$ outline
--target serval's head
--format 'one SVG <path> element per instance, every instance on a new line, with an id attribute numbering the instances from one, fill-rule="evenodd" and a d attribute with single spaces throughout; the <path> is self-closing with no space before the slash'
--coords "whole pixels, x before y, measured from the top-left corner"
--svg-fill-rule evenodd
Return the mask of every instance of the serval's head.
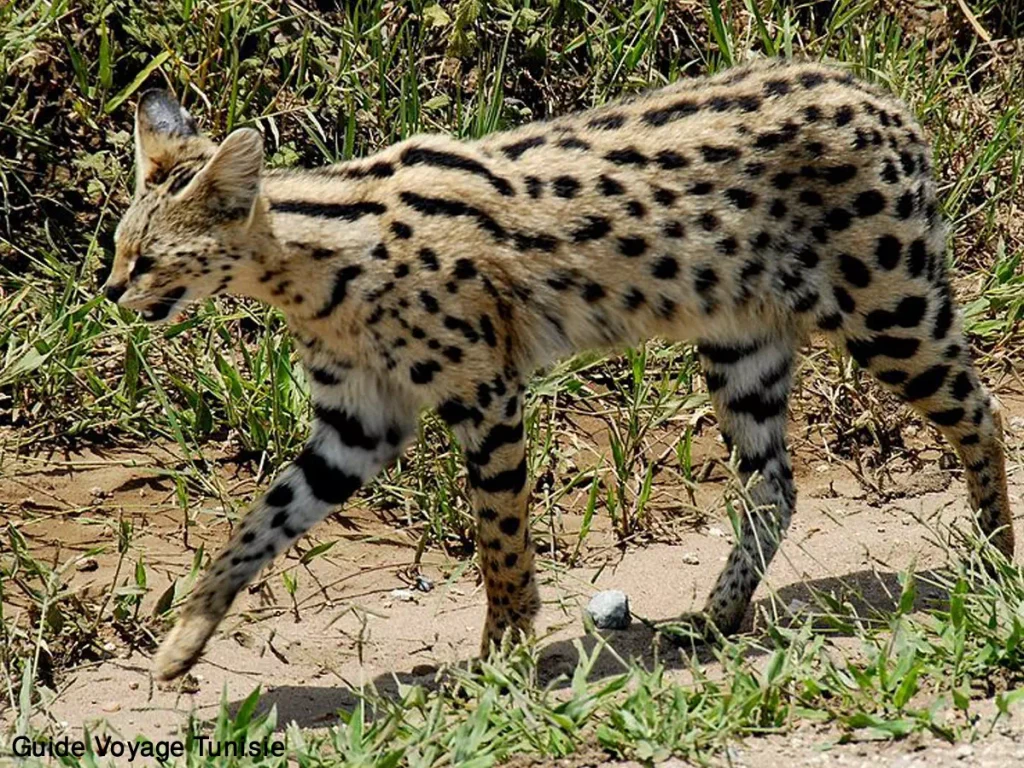
<path id="1" fill-rule="evenodd" d="M 262 161 L 262 138 L 255 129 L 238 129 L 218 145 L 198 133 L 195 120 L 166 92 L 151 89 L 142 95 L 136 112 L 135 131 L 136 179 L 134 200 L 119 223 L 115 236 L 116 253 L 112 271 L 103 289 L 110 300 L 139 311 L 148 323 L 175 319 L 189 302 L 224 291 L 243 266 L 252 235 L 264 225 L 262 207 L 258 204 Z"/>

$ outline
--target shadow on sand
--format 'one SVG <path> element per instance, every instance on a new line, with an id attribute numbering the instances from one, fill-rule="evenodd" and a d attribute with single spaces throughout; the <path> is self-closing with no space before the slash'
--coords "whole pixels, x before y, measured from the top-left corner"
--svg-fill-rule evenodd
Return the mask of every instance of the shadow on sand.
<path id="1" fill-rule="evenodd" d="M 896 609 L 902 588 L 897 573 L 864 570 L 841 577 L 832 577 L 786 586 L 775 591 L 771 597 L 755 602 L 748 610 L 743 629 L 755 639 L 766 637 L 766 617 L 774 616 L 779 623 L 794 621 L 786 615 L 791 606 L 802 606 L 802 613 L 796 621 L 802 623 L 810 615 L 821 615 L 828 602 L 845 606 L 844 616 L 883 619 Z M 687 668 L 696 663 L 702 665 L 715 661 L 714 649 L 704 645 L 677 647 L 644 622 L 634 622 L 629 629 L 603 633 L 607 646 L 595 662 L 590 677 L 592 681 L 622 673 L 626 668 L 620 660 L 632 661 L 648 669 L 659 663 L 669 670 Z M 260 708 L 264 711 L 276 705 L 280 725 L 294 721 L 301 727 L 326 727 L 336 721 L 338 710 L 350 711 L 358 702 L 358 694 L 346 685 L 333 686 L 279 686 L 262 694 Z M 578 643 L 589 656 L 598 644 L 598 639 L 590 635 L 581 635 L 575 639 L 541 643 L 537 673 L 539 683 L 544 686 L 561 679 L 566 686 L 579 660 Z M 400 700 L 399 686 L 418 685 L 432 691 L 451 679 L 450 670 L 422 666 L 414 671 L 395 671 L 377 676 L 372 683 L 379 696 L 395 701 Z M 935 586 L 937 571 L 925 571 L 917 574 L 915 610 L 944 603 L 947 599 L 946 592 Z M 834 620 L 823 617 L 814 621 L 823 631 L 840 636 L 846 634 Z M 228 705 L 233 713 L 241 703 L 240 699 Z M 750 656 L 761 655 L 755 647 L 751 647 Z M 468 659 L 459 663 L 463 668 L 469 663 Z M 653 620 L 657 625 L 669 620 Z"/>

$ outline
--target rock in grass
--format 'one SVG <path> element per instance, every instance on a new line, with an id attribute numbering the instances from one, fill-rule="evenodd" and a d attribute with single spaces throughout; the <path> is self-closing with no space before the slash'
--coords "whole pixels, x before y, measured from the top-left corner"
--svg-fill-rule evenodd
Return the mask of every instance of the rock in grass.
<path id="1" fill-rule="evenodd" d="M 620 590 L 607 590 L 595 594 L 587 605 L 586 612 L 598 629 L 627 629 L 631 623 L 628 596 Z"/>

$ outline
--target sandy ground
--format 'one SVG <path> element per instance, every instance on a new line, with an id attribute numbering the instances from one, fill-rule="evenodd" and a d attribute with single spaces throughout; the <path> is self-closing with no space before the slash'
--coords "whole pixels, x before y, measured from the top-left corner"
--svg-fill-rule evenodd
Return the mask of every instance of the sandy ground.
<path id="1" fill-rule="evenodd" d="M 111 637 L 112 659 L 67 671 L 47 712 L 34 715 L 38 725 L 74 732 L 107 730 L 129 738 L 141 733 L 152 739 L 176 735 L 189 716 L 210 717 L 224 694 L 235 705 L 261 685 L 263 707 L 276 706 L 280 722 L 318 728 L 334 721 L 336 710 L 353 706 L 358 689 L 371 685 L 387 695 L 401 683 L 432 684 L 440 667 L 473 657 L 484 617 L 485 597 L 466 563 L 432 550 L 419 571 L 436 585 L 429 593 L 410 589 L 416 541 L 355 507 L 328 521 L 239 600 L 182 691 L 153 684 L 148 654 Z M 899 592 L 896 573 L 914 563 L 920 572 L 939 565 L 941 555 L 922 521 L 966 524 L 966 495 L 960 472 L 940 469 L 938 445 L 916 470 L 894 475 L 884 501 L 862 487 L 848 465 L 798 457 L 799 504 L 790 533 L 746 619 L 801 609 L 811 589 L 862 596 L 867 603 L 886 610 Z M 93 600 L 109 588 L 118 559 L 109 523 L 114 515 L 133 522 L 135 530 L 129 563 L 143 553 L 149 574 L 148 594 L 141 610 L 147 613 L 167 586 L 186 572 L 193 554 L 183 549 L 172 482 L 141 466 L 161 460 L 159 455 L 92 454 L 7 463 L 0 484 L 0 496 L 37 552 L 60 563 L 102 547 L 85 570 L 69 566 L 72 588 L 82 597 Z M 732 544 L 728 522 L 713 519 L 707 527 L 678 530 L 671 543 L 588 549 L 584 567 L 570 569 L 542 560 L 541 675 L 543 682 L 572 671 L 577 656 L 573 641 L 594 645 L 583 633 L 580 609 L 597 589 L 624 589 L 636 615 L 661 620 L 700 606 Z M 836 744 L 837 733 L 801 728 L 791 735 L 746 740 L 716 758 L 723 765 L 775 768 L 781 763 L 794 766 L 1024 766 L 1024 729 L 1018 717 L 980 744 L 948 746 L 926 738 L 891 743 Z M 653 661 L 652 633 L 636 622 L 631 629 L 607 634 L 620 655 Z M 316 542 L 338 541 L 326 554 L 295 570 L 300 586 L 294 602 L 285 591 L 279 573 Z M 1019 540 L 1024 540 L 1024 469 L 1011 460 L 1011 493 Z M 222 540 L 225 526 L 212 514 L 198 514 L 190 543 Z M 1017 458 L 1024 443 L 1024 401 L 1014 400 L 1009 414 L 1016 429 L 1009 442 Z M 662 648 L 659 652 L 681 680 L 689 660 Z M 724 482 L 715 474 L 701 490 L 708 498 L 720 497 Z M 605 653 L 594 676 L 615 673 L 619 664 Z M 599 764 L 582 757 L 572 765 Z"/>

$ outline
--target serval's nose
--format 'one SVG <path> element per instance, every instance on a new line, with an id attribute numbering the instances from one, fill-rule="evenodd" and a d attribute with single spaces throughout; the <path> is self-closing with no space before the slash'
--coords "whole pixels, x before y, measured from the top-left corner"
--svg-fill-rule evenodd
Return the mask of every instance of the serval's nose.
<path id="1" fill-rule="evenodd" d="M 127 283 L 116 283 L 112 284 L 107 284 L 104 288 L 104 294 L 109 301 L 116 303 L 127 290 Z"/>

